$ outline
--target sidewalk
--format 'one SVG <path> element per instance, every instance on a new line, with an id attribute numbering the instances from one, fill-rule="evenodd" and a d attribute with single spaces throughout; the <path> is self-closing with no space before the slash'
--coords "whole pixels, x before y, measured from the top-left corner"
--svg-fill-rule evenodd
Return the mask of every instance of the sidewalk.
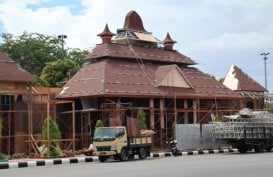
<path id="1" fill-rule="evenodd" d="M 20 159 L 10 160 L 7 162 L 0 162 L 0 171 L 1 169 L 22 168 L 28 167 L 43 166 L 53 165 L 70 164 L 81 163 L 96 162 L 98 161 L 98 157 L 94 156 L 80 156 L 78 157 L 63 158 L 45 159 Z M 199 150 L 183 152 L 178 153 L 177 156 L 196 155 L 207 154 L 226 153 L 237 152 L 237 149 L 225 149 L 221 150 Z M 151 153 L 149 157 L 147 158 L 158 158 L 174 156 L 169 152 L 160 152 L 158 153 Z"/>

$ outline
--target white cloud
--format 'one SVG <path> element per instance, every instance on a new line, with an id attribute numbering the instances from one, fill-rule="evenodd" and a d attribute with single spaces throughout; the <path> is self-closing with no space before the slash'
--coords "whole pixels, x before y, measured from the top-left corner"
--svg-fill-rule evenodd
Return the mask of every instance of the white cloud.
<path id="1" fill-rule="evenodd" d="M 208 3 L 214 3 L 221 4 L 227 6 L 235 6 L 249 8 L 261 8 L 273 6 L 273 1 L 271 0 L 204 0 Z"/>
<path id="2" fill-rule="evenodd" d="M 273 43 L 273 36 L 268 34 L 261 34 L 256 32 L 242 33 L 227 33 L 227 32 L 218 37 L 206 40 L 202 40 L 192 47 L 193 50 L 197 50 L 211 52 L 218 52 L 236 50 L 234 51 L 245 50 L 249 50 L 257 48 L 261 48 Z"/>
<path id="3" fill-rule="evenodd" d="M 201 0 L 197 1 L 177 0 L 162 1 L 152 0 L 141 0 L 137 1 L 117 0 L 112 1 L 106 0 L 76 0 L 64 2 L 68 4 L 56 3 L 59 5 L 44 6 L 44 4 L 49 4 L 55 0 L 0 0 L 0 24 L 4 30 L 3 32 L 8 32 L 18 36 L 24 31 L 42 33 L 48 35 L 54 35 L 65 34 L 69 37 L 65 40 L 68 47 L 87 49 L 92 47 L 102 40 L 96 35 L 102 31 L 106 23 L 108 23 L 110 30 L 115 33 L 117 28 L 123 27 L 125 15 L 131 10 L 136 10 L 142 18 L 145 29 L 153 33 L 158 39 L 163 40 L 167 32 L 170 32 L 171 37 L 178 42 L 174 48 L 188 55 L 198 62 L 206 63 L 205 69 L 207 69 L 210 74 L 223 76 L 223 69 L 225 72 L 230 64 L 237 64 L 246 58 L 249 60 L 249 66 L 254 66 L 259 52 L 267 51 L 273 54 L 272 48 L 273 44 L 273 24 L 271 19 L 273 18 L 273 0 Z M 255 69 L 255 77 L 262 78 L 263 75 L 262 66 L 260 70 Z M 268 60 L 268 67 L 270 64 L 273 60 Z M 80 12 L 74 12 L 75 9 L 80 10 Z M 228 58 L 234 58 L 233 62 Z"/>

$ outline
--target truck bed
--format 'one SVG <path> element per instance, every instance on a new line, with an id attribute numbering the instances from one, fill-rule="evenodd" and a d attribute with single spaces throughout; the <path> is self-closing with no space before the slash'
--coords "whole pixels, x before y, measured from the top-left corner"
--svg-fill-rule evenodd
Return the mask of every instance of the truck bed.
<path id="1" fill-rule="evenodd" d="M 134 137 L 129 137 L 130 141 L 130 144 L 133 145 L 139 145 L 148 144 L 152 144 L 152 137 L 150 136 L 132 136 Z"/>

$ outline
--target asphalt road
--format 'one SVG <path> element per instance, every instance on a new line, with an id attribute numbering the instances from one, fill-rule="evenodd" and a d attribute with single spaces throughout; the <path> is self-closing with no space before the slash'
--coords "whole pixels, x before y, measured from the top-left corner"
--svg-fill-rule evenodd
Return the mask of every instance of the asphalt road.
<path id="1" fill-rule="evenodd" d="M 201 155 L 157 158 L 142 160 L 137 160 L 125 162 L 110 162 L 102 163 L 98 162 L 74 164 L 59 165 L 39 167 L 20 168 L 1 170 L 0 172 L 0 176 L 7 177 L 72 177 L 145 177 L 215 177 L 213 176 L 222 177 L 273 177 L 273 152 L 270 153 L 251 153 L 243 154 L 231 153 L 223 154 Z"/>

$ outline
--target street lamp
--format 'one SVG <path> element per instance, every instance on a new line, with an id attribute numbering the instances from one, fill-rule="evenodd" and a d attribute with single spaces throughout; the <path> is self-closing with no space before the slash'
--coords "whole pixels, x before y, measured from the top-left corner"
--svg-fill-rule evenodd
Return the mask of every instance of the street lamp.
<path id="1" fill-rule="evenodd" d="M 267 55 L 271 54 L 268 52 L 266 53 L 264 52 L 259 55 L 263 55 L 264 63 L 265 77 L 265 87 L 267 90 L 267 69 L 266 65 Z"/>
<path id="2" fill-rule="evenodd" d="M 64 60 L 65 55 L 64 48 L 64 39 L 68 38 L 67 37 L 67 35 L 65 35 L 61 34 L 63 35 L 58 35 L 58 38 L 61 39 L 62 51 L 62 57 Z"/>

